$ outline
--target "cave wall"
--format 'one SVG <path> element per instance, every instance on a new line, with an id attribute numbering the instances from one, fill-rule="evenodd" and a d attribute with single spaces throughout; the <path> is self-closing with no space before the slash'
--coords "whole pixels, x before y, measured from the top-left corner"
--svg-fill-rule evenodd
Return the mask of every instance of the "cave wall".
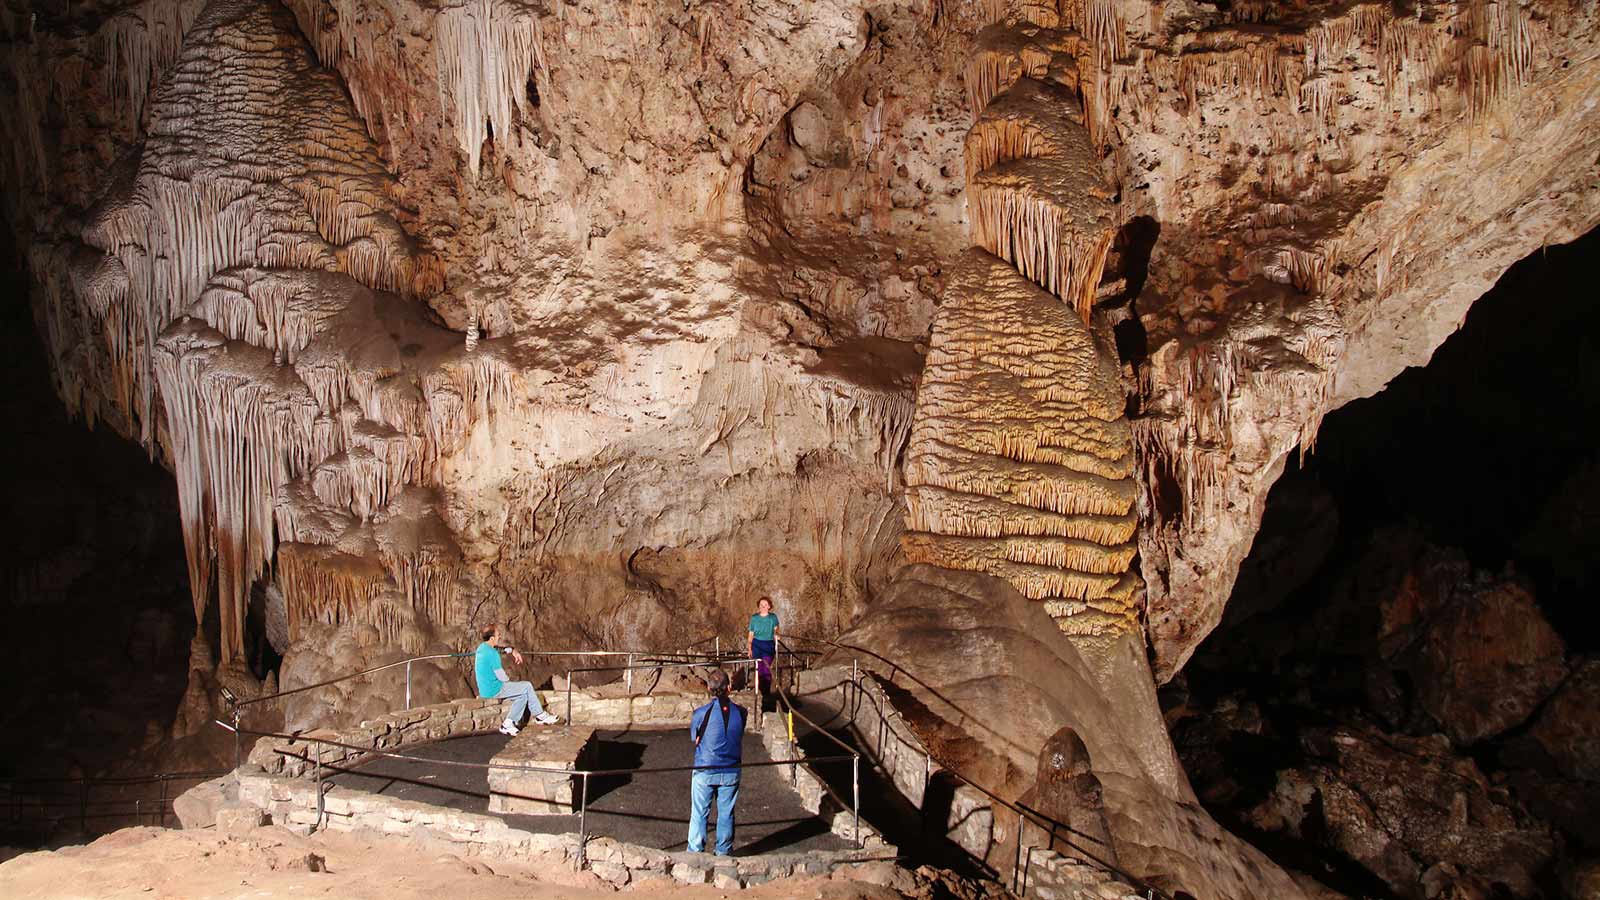
<path id="1" fill-rule="evenodd" d="M 963 143 L 974 116 L 966 65 L 1005 3 L 646 4 L 474 2 L 433 7 L 400 0 L 267 4 L 156 1 L 3 5 L 6 218 L 29 253 L 56 390 L 73 411 L 139 441 L 180 475 L 196 610 L 213 601 L 236 623 L 253 580 L 270 575 L 286 593 L 290 619 L 370 623 L 396 645 L 459 642 L 472 622 L 505 617 L 529 641 L 680 640 L 734 625 L 756 592 L 774 593 L 786 621 L 827 632 L 849 623 L 898 561 L 902 458 L 934 310 L 969 230 Z M 1034 5 L 1078 26 L 1078 92 L 1117 223 L 1132 223 L 1112 245 L 1092 303 L 1098 325 L 1133 334 L 1121 363 L 1138 463 L 1143 618 L 1159 680 L 1172 675 L 1216 622 L 1286 454 L 1312 444 L 1321 415 L 1427 357 L 1496 274 L 1536 245 L 1567 239 L 1597 221 L 1595 10 L 1568 3 L 1209 4 L 1093 1 Z"/>

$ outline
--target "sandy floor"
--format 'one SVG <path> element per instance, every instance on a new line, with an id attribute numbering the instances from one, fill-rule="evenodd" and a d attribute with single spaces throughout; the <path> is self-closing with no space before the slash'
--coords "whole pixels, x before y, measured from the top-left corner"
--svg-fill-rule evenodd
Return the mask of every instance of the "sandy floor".
<path id="1" fill-rule="evenodd" d="M 16 900 L 27 898 L 216 898 L 311 897 L 437 900 L 448 896 L 478 900 L 606 897 L 617 893 L 591 873 L 577 873 L 561 862 L 522 864 L 460 857 L 431 846 L 376 836 L 334 834 L 300 837 L 278 827 L 263 827 L 235 837 L 207 830 L 123 829 L 86 845 L 20 855 L 0 864 L 0 897 Z M 892 889 L 859 881 L 796 877 L 742 892 L 680 885 L 665 878 L 631 885 L 622 893 L 648 897 L 695 898 L 816 898 L 822 900 L 890 900 L 905 896 Z M 892 880 L 887 862 L 880 873 L 869 869 L 865 877 L 888 884 Z M 323 871 L 312 871 L 309 856 L 321 857 Z"/>

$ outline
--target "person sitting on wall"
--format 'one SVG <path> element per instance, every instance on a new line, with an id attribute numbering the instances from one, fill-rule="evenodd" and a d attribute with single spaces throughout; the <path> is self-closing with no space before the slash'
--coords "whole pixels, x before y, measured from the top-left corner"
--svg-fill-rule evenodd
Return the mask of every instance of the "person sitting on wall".
<path id="1" fill-rule="evenodd" d="M 519 666 L 525 660 L 515 648 L 504 647 L 498 626 L 490 623 L 482 629 L 483 643 L 477 647 L 475 655 L 475 672 L 479 695 L 483 699 L 509 699 L 514 701 L 508 715 L 499 728 L 500 733 L 515 736 L 518 732 L 517 724 L 531 707 L 534 722 L 547 725 L 557 723 L 560 719 L 544 710 L 531 683 L 524 681 L 511 681 L 502 665 L 500 654 L 504 648 Z"/>
<path id="2" fill-rule="evenodd" d="M 770 691 L 779 629 L 779 619 L 772 611 L 772 600 L 764 596 L 758 602 L 758 611 L 750 617 L 748 629 L 748 644 L 749 658 L 757 660 L 758 677 L 763 691 Z"/>
<path id="3" fill-rule="evenodd" d="M 729 856 L 733 846 L 736 804 L 739 790 L 742 743 L 746 720 L 746 710 L 729 699 L 729 676 L 721 667 L 712 670 L 706 681 L 712 699 L 692 713 L 690 725 L 695 748 L 687 848 L 691 852 L 703 852 L 710 804 L 714 793 L 717 800 L 716 855 Z"/>

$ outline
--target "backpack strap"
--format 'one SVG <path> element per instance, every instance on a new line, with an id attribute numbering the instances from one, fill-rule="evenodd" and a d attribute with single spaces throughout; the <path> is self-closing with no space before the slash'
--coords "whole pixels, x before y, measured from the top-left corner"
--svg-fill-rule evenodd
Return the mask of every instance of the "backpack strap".
<path id="1" fill-rule="evenodd" d="M 724 724 L 725 733 L 729 727 L 731 711 L 729 702 L 727 698 L 718 698 Z M 697 729 L 693 742 L 697 745 L 703 737 L 711 718 L 711 710 L 707 710 L 706 715 Z"/>

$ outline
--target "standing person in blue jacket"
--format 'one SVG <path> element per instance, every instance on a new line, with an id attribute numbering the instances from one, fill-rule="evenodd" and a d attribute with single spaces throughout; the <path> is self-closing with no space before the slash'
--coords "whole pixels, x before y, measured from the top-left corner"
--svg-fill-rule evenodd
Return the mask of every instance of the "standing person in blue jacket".
<path id="1" fill-rule="evenodd" d="M 770 690 L 770 684 L 776 652 L 776 644 L 778 639 L 779 619 L 772 611 L 772 600 L 764 596 L 758 601 L 758 612 L 750 617 L 748 629 L 748 644 L 749 658 L 757 660 L 758 678 L 762 681 L 764 690 Z"/>
<path id="2" fill-rule="evenodd" d="M 736 804 L 739 790 L 742 743 L 746 720 L 746 710 L 729 699 L 729 676 L 718 667 L 707 677 L 707 687 L 712 699 L 692 713 L 690 726 L 695 748 L 691 792 L 692 807 L 689 822 L 687 848 L 690 852 L 704 852 L 708 814 L 713 795 L 717 801 L 716 855 L 730 856 L 733 846 Z"/>
<path id="3" fill-rule="evenodd" d="M 537 695 L 529 681 L 510 681 L 500 658 L 501 649 L 504 645 L 497 625 L 491 624 L 482 628 L 483 643 L 478 646 L 475 653 L 475 673 L 479 696 L 485 699 L 510 699 L 514 701 L 507 717 L 498 729 L 501 733 L 514 736 L 519 732 L 517 724 L 531 707 L 536 722 L 548 725 L 560 721 L 557 717 L 544 711 Z M 506 648 L 518 665 L 523 663 L 523 656 L 515 648 Z"/>

